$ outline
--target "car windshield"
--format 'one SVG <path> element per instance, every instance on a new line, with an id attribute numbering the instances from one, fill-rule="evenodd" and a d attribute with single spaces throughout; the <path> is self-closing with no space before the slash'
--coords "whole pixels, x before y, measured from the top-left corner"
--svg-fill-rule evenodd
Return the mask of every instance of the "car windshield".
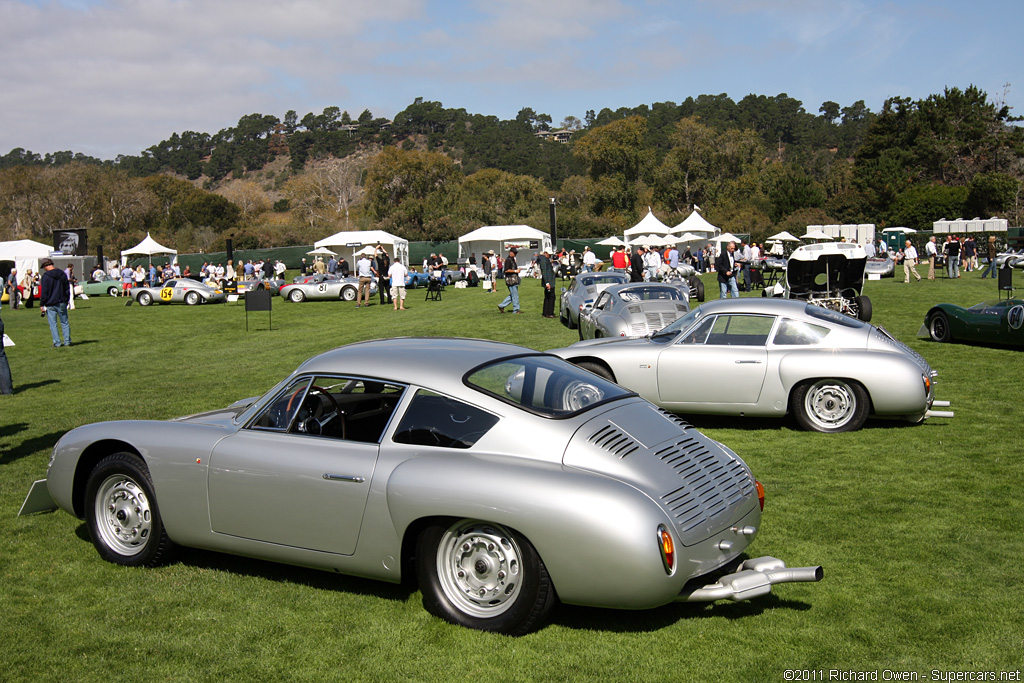
<path id="1" fill-rule="evenodd" d="M 468 372 L 463 381 L 472 388 L 528 411 L 548 417 L 569 417 L 599 404 L 634 394 L 619 386 L 590 373 L 562 359 L 550 356 L 532 355 L 509 358 L 480 366 Z"/>
<path id="2" fill-rule="evenodd" d="M 692 310 L 682 317 L 653 334 L 651 338 L 670 337 L 687 328 L 703 314 L 702 306 Z"/>
<path id="3" fill-rule="evenodd" d="M 653 285 L 648 286 L 638 286 L 625 289 L 618 291 L 618 297 L 625 303 L 652 300 L 685 300 L 679 288 Z"/>
<path id="4" fill-rule="evenodd" d="M 617 274 L 597 274 L 580 278 L 580 283 L 586 286 L 617 284 L 624 281 L 624 277 Z"/>

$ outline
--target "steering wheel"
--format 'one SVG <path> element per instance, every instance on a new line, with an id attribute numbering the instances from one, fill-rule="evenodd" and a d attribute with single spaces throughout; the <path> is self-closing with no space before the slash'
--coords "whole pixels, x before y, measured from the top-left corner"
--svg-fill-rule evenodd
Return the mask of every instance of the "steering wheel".
<path id="1" fill-rule="evenodd" d="M 309 389 L 307 400 L 315 394 L 326 398 L 334 410 L 324 419 L 320 419 L 324 414 L 322 403 L 318 400 L 315 408 L 311 408 L 310 416 L 300 421 L 298 426 L 303 432 L 320 435 L 322 428 L 336 416 L 341 420 L 341 438 L 346 439 L 347 424 L 343 413 L 335 398 L 324 388 L 313 384 Z M 290 413 L 293 402 L 298 395 L 302 393 L 303 389 L 299 388 L 289 399 L 287 410 Z M 315 422 L 316 428 L 309 424 L 310 419 Z"/>

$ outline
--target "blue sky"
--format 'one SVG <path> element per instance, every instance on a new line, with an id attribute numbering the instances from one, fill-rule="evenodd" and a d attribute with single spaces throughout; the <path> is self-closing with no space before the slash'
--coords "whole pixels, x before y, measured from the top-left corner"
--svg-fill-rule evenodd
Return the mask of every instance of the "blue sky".
<path id="1" fill-rule="evenodd" d="M 135 153 L 185 129 L 213 133 L 252 112 L 282 117 L 291 108 L 300 116 L 335 105 L 356 116 L 365 109 L 389 119 L 419 97 L 472 112 L 512 119 L 523 106 L 551 115 L 556 125 L 569 115 L 582 119 L 588 109 L 618 108 L 724 92 L 737 101 L 750 93 L 772 96 L 785 92 L 814 114 L 827 99 L 846 107 L 859 99 L 876 112 L 888 96 L 923 98 L 949 87 L 980 86 L 994 101 L 1005 101 L 1024 115 L 1023 47 L 1018 33 L 1024 24 L 1024 3 L 1016 1 L 804 0 L 376 0 L 372 2 L 305 0 L 0 0 L 0 155 L 18 146 L 39 153 L 70 150 L 104 158 Z"/>

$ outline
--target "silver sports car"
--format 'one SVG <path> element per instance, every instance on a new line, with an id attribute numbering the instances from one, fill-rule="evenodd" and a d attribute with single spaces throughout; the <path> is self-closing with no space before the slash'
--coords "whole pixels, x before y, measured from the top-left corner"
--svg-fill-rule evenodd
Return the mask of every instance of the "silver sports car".
<path id="1" fill-rule="evenodd" d="M 579 315 L 579 335 L 581 340 L 608 337 L 638 337 L 647 335 L 663 328 L 689 311 L 690 286 L 684 281 L 673 283 L 628 283 L 611 285 L 598 295 L 593 305 L 585 304 Z"/>
<path id="2" fill-rule="evenodd" d="M 579 323 L 579 315 L 584 305 L 593 303 L 597 295 L 610 285 L 627 283 L 631 280 L 629 274 L 618 272 L 584 272 L 575 276 L 567 289 L 563 287 L 560 303 L 559 317 L 561 322 L 570 329 L 576 329 Z"/>
<path id="3" fill-rule="evenodd" d="M 309 300 L 334 300 L 355 301 L 357 297 L 359 278 L 354 276 L 344 277 L 329 275 L 306 276 L 303 282 L 288 284 L 281 287 L 279 291 L 280 296 L 289 301 L 297 303 Z M 377 292 L 376 277 L 371 282 L 370 287 L 371 295 Z"/>
<path id="4" fill-rule="evenodd" d="M 662 330 L 645 338 L 592 340 L 549 351 L 640 394 L 657 405 L 676 413 L 777 417 L 792 413 L 802 428 L 823 432 L 840 432 L 860 429 L 869 415 L 918 422 L 927 417 L 953 417 L 951 412 L 931 410 L 949 403 L 934 401 L 933 383 L 937 374 L 922 357 L 881 328 L 813 304 L 790 300 L 745 298 L 721 300 L 705 303 Z"/>
<path id="5" fill-rule="evenodd" d="M 627 390 L 553 356 L 495 341 L 403 338 L 356 343 L 311 358 L 261 398 L 241 401 L 221 410 L 168 421 L 127 421 L 90 424 L 70 431 L 56 444 L 45 479 L 33 485 L 24 511 L 58 507 L 84 520 L 102 558 L 126 566 L 153 566 L 170 560 L 177 545 L 196 547 L 395 582 L 408 574 L 417 577 L 426 609 L 443 619 L 473 628 L 519 635 L 539 628 L 556 602 L 612 608 L 651 608 L 675 601 L 743 600 L 768 594 L 773 583 L 820 580 L 821 567 L 789 568 L 773 557 L 739 560 L 759 532 L 764 489 L 734 452 Z"/>
<path id="6" fill-rule="evenodd" d="M 178 278 L 164 282 L 163 286 L 133 288 L 130 293 L 131 297 L 141 305 L 146 306 L 155 303 L 184 303 L 188 305 L 196 305 L 201 303 L 220 302 L 225 301 L 226 297 L 222 290 L 188 278 Z"/>

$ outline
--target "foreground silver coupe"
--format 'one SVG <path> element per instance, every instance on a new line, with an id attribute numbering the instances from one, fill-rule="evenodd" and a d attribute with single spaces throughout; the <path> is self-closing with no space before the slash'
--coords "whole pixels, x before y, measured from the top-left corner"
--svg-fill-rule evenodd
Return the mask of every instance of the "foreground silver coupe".
<path id="1" fill-rule="evenodd" d="M 344 277 L 329 275 L 305 276 L 301 282 L 288 284 L 280 287 L 279 292 L 280 296 L 292 302 L 298 303 L 308 300 L 332 300 L 355 301 L 357 297 L 359 278 L 354 276 Z M 370 284 L 371 294 L 375 294 L 377 290 L 375 277 Z"/>
<path id="2" fill-rule="evenodd" d="M 583 272 L 574 277 L 568 288 L 563 288 L 560 301 L 559 318 L 562 323 L 571 330 L 578 328 L 580 312 L 585 305 L 593 303 L 599 293 L 609 286 L 616 284 L 628 283 L 630 278 L 629 274 L 618 272 Z"/>
<path id="3" fill-rule="evenodd" d="M 586 303 L 579 315 L 579 335 L 581 340 L 610 337 L 640 337 L 662 329 L 689 311 L 690 286 L 684 281 L 673 283 L 646 283 L 642 282 L 611 285 L 598 295 L 592 306 Z"/>
<path id="4" fill-rule="evenodd" d="M 509 344 L 476 340 L 384 339 L 348 345 L 310 359 L 261 398 L 243 400 L 225 409 L 164 422 L 134 421 L 98 423 L 71 430 L 55 446 L 46 479 L 35 484 L 25 504 L 48 494 L 46 502 L 85 520 L 94 545 L 103 559 L 126 566 L 153 566 L 168 560 L 178 544 L 396 582 L 408 574 L 417 576 L 426 609 L 441 618 L 473 628 L 519 635 L 539 628 L 556 602 L 613 608 L 651 608 L 675 601 L 743 600 L 768 594 L 773 583 L 820 580 L 821 567 L 789 568 L 773 557 L 740 560 L 760 529 L 764 490 L 737 454 L 628 391 L 560 359 Z"/>
<path id="5" fill-rule="evenodd" d="M 130 291 L 131 297 L 141 305 L 146 306 L 156 303 L 183 303 L 189 305 L 226 301 L 226 296 L 222 290 L 189 278 L 179 278 L 172 280 L 168 280 L 162 286 L 134 288 Z"/>
<path id="6" fill-rule="evenodd" d="M 590 340 L 550 352 L 634 391 L 659 406 L 676 413 L 780 417 L 792 412 L 801 428 L 823 432 L 840 432 L 860 429 L 869 415 L 918 422 L 929 416 L 952 417 L 952 413 L 931 410 L 949 403 L 934 401 L 933 383 L 937 374 L 922 357 L 881 328 L 812 304 L 794 300 L 743 298 L 707 302 L 652 336 L 631 340 Z"/>

